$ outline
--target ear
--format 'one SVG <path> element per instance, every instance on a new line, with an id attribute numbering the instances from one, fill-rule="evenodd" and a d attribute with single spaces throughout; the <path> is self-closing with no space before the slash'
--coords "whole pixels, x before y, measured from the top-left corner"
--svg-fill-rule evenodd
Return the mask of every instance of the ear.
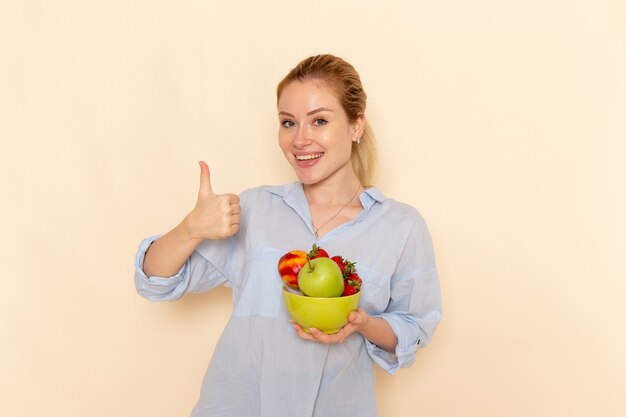
<path id="1" fill-rule="evenodd" d="M 365 126 L 365 115 L 361 112 L 357 117 L 352 123 L 351 126 L 352 140 L 356 142 L 356 141 L 362 137 L 364 132 Z"/>

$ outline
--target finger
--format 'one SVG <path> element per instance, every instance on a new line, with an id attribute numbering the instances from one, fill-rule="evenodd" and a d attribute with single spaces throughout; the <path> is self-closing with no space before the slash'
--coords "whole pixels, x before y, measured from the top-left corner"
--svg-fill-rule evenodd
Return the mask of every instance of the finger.
<path id="1" fill-rule="evenodd" d="M 240 200 L 239 196 L 235 194 L 226 194 L 230 203 L 234 205 L 237 204 L 239 204 Z"/>
<path id="2" fill-rule="evenodd" d="M 314 339 L 310 334 L 305 332 L 302 328 L 302 327 L 292 320 L 291 321 L 292 325 L 299 337 L 309 340 L 314 341 Z"/>
<path id="3" fill-rule="evenodd" d="M 321 343 L 333 343 L 337 338 L 337 333 L 333 334 L 334 335 L 329 335 L 316 328 L 310 328 L 309 330 L 311 335 L 313 339 Z"/>
<path id="4" fill-rule="evenodd" d="M 351 312 L 348 317 L 348 321 L 352 324 L 357 326 L 363 324 L 366 320 L 366 316 L 364 310 L 360 309 L 359 310 Z"/>
<path id="5" fill-rule="evenodd" d="M 354 311 L 350 313 L 348 317 L 348 321 L 351 323 L 357 323 L 360 321 L 361 317 L 361 315 L 356 311 Z"/>
<path id="6" fill-rule="evenodd" d="M 214 195 L 211 185 L 210 180 L 210 173 L 208 165 L 203 161 L 198 162 L 201 170 L 200 175 L 200 186 L 199 195 Z"/>
<path id="7" fill-rule="evenodd" d="M 233 224 L 229 226 L 227 234 L 227 237 L 232 236 L 238 232 L 239 230 L 239 225 L 237 224 Z"/>

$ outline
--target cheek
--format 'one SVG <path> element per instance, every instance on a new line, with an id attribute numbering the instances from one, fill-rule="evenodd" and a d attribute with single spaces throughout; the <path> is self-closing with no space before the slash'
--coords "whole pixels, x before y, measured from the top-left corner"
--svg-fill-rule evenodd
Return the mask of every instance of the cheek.
<path id="1" fill-rule="evenodd" d="M 345 141 L 347 137 L 344 130 L 334 127 L 336 128 L 328 129 L 318 133 L 315 138 L 318 143 L 323 144 L 323 146 L 327 148 L 331 148 L 337 150 L 344 148 Z"/>
<path id="2" fill-rule="evenodd" d="M 282 151 L 285 152 L 289 147 L 291 142 L 288 137 L 289 136 L 284 133 L 285 132 L 279 131 L 278 136 L 278 144 Z"/>
<path id="3" fill-rule="evenodd" d="M 343 129 L 334 132 L 333 137 L 333 144 L 335 149 L 343 154 L 350 154 L 352 150 L 352 139 L 350 135 Z"/>

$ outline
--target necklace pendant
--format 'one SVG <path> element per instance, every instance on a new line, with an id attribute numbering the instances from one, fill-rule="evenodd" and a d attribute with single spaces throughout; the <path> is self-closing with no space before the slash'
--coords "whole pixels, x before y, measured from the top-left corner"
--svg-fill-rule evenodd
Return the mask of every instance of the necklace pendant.
<path id="1" fill-rule="evenodd" d="M 319 236 L 318 232 L 339 215 L 354 199 L 358 193 L 358 192 L 361 187 L 360 183 L 356 189 L 354 194 L 349 201 L 344 204 L 336 213 L 323 223 L 320 227 L 316 228 L 311 219 L 311 225 L 313 229 L 316 240 L 318 240 Z"/>

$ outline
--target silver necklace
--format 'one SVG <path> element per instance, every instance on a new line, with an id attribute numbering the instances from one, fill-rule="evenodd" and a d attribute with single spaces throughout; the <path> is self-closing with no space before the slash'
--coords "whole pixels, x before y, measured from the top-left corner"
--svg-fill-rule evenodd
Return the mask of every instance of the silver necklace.
<path id="1" fill-rule="evenodd" d="M 313 228 L 316 239 L 320 238 L 319 237 L 318 232 L 331 221 L 339 215 L 354 199 L 358 193 L 360 189 L 361 185 L 359 184 L 354 194 L 348 202 L 346 203 L 331 217 L 319 227 L 314 227 L 316 226 L 312 223 Z"/>

